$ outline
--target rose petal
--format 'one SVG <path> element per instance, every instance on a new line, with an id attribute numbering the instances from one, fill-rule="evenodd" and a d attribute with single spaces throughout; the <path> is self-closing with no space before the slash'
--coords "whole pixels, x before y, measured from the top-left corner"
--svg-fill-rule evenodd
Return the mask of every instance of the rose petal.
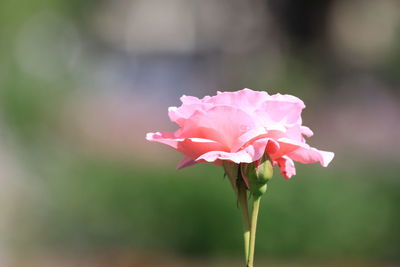
<path id="1" fill-rule="evenodd" d="M 301 147 L 309 148 L 309 146 L 305 143 L 291 139 L 284 137 L 285 138 L 280 138 L 277 140 L 279 144 L 280 149 L 274 153 L 270 155 L 271 159 L 275 160 L 283 156 L 283 155 L 287 155 L 292 152 L 300 148 Z"/>
<path id="2" fill-rule="evenodd" d="M 171 121 L 176 123 L 180 126 L 182 127 L 184 126 L 186 121 L 190 119 L 190 117 L 194 115 L 196 111 L 203 111 L 205 107 L 202 103 L 197 103 L 188 105 L 183 105 L 179 108 L 175 107 L 169 107 L 168 110 L 168 115 Z"/>
<path id="3" fill-rule="evenodd" d="M 213 151 L 208 152 L 198 157 L 195 161 L 199 161 L 203 160 L 209 162 L 214 162 L 217 160 L 228 160 L 237 163 L 250 163 L 259 159 L 260 159 L 265 152 L 268 143 L 269 143 L 270 139 L 264 138 L 255 141 L 250 145 L 243 149 L 237 152 Z"/>
<path id="4" fill-rule="evenodd" d="M 310 163 L 319 162 L 322 166 L 327 167 L 328 165 L 332 160 L 334 156 L 334 153 L 332 152 L 325 151 L 319 150 L 315 148 L 309 147 L 310 148 L 303 147 L 299 147 L 299 148 L 288 154 L 288 156 L 292 159 L 301 163 Z"/>
<path id="5" fill-rule="evenodd" d="M 239 139 L 241 135 L 259 127 L 252 117 L 244 111 L 238 108 L 230 106 L 219 105 L 214 107 L 203 113 L 199 112 L 191 117 L 190 121 L 192 126 L 198 133 L 201 132 L 201 137 L 206 139 L 213 140 L 224 145 L 232 151 L 232 149 L 237 147 L 237 143 L 243 141 Z"/>
<path id="6" fill-rule="evenodd" d="M 301 133 L 306 136 L 309 137 L 313 136 L 314 133 L 313 132 L 309 127 L 305 126 L 301 126 Z"/>
<path id="7" fill-rule="evenodd" d="M 146 139 L 150 141 L 160 142 L 169 146 L 177 150 L 185 155 L 190 158 L 194 159 L 203 154 L 210 151 L 227 151 L 226 147 L 212 140 L 205 139 L 199 138 L 175 138 L 173 133 L 165 132 L 158 132 L 156 133 L 151 133 L 147 134 Z"/>
<path id="8" fill-rule="evenodd" d="M 267 133 L 266 129 L 262 127 L 260 128 L 256 128 L 246 132 L 240 136 L 239 136 L 237 141 L 235 145 L 231 149 L 232 152 L 236 152 L 237 151 L 247 143 L 253 141 L 251 140 L 260 139 L 257 137 L 262 137 L 266 135 Z"/>
<path id="9" fill-rule="evenodd" d="M 296 171 L 295 166 L 293 160 L 286 156 L 282 156 L 282 157 L 277 159 L 276 161 L 281 171 L 281 173 L 284 177 L 288 179 L 292 177 L 292 176 L 296 174 Z"/>
<path id="10" fill-rule="evenodd" d="M 211 103 L 215 105 L 228 105 L 237 107 L 247 111 L 253 112 L 256 107 L 263 102 L 269 99 L 270 97 L 267 92 L 263 91 L 254 91 L 250 89 L 246 88 L 235 92 L 222 92 L 218 91 L 216 96 L 211 97 L 205 101 L 208 103 Z"/>
<path id="11" fill-rule="evenodd" d="M 301 124 L 301 112 L 305 107 L 304 102 L 294 96 L 277 94 L 271 96 L 268 100 L 259 105 L 255 112 L 259 117 L 263 119 L 263 123 L 266 125 L 272 125 L 278 123 L 291 125 L 292 124 Z"/>

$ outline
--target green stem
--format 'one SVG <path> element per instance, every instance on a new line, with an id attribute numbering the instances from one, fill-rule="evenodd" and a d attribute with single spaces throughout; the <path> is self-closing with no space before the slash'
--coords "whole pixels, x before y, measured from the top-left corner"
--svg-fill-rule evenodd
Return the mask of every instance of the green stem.
<path id="1" fill-rule="evenodd" d="M 241 183 L 238 183 L 238 201 L 239 209 L 240 207 L 242 213 L 243 231 L 244 243 L 245 261 L 247 264 L 249 255 L 250 233 L 250 224 L 248 208 L 247 194 L 247 190 L 245 185 L 243 182 L 239 182 Z"/>
<path id="2" fill-rule="evenodd" d="M 253 267 L 254 257 L 255 246 L 256 232 L 257 222 L 259 209 L 261 196 L 253 196 L 252 210 L 251 223 L 250 241 L 249 248 L 249 255 L 247 263 L 247 267 Z"/>

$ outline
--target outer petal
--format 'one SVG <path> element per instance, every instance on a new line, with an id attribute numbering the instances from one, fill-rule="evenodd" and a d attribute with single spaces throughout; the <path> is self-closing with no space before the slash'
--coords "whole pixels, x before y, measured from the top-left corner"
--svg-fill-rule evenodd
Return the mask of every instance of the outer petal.
<path id="1" fill-rule="evenodd" d="M 194 115 L 197 110 L 202 111 L 206 108 L 203 103 L 198 102 L 200 103 L 195 103 L 186 105 L 182 105 L 182 106 L 178 108 L 176 107 L 169 107 L 168 110 L 168 115 L 171 121 L 176 123 L 180 126 L 182 127 L 189 118 Z"/>
<path id="2" fill-rule="evenodd" d="M 296 174 L 296 171 L 295 166 L 293 160 L 286 156 L 282 156 L 282 157 L 276 160 L 280 169 L 281 169 L 281 173 L 284 177 L 288 179 L 292 177 L 292 176 Z"/>
<path id="3" fill-rule="evenodd" d="M 305 126 L 301 126 L 301 133 L 306 136 L 309 137 L 313 136 L 314 133 L 313 132 L 309 127 Z"/>
<path id="4" fill-rule="evenodd" d="M 270 155 L 271 159 L 274 160 L 278 160 L 276 159 L 283 157 L 281 156 L 287 155 L 300 148 L 301 147 L 308 148 L 310 147 L 306 144 L 302 142 L 294 140 L 287 138 L 283 137 L 285 138 L 281 138 L 277 139 L 280 149 L 274 153 Z"/>
<path id="5" fill-rule="evenodd" d="M 177 150 L 185 155 L 190 158 L 194 159 L 207 152 L 212 151 L 227 151 L 226 147 L 214 141 L 205 139 L 197 138 L 175 138 L 173 133 L 165 132 L 159 132 L 155 133 L 147 133 L 146 140 L 159 142 L 167 145 Z"/>
<path id="6" fill-rule="evenodd" d="M 182 103 L 186 105 L 187 103 L 187 105 L 201 103 L 201 100 L 199 98 L 192 96 L 181 95 L 183 96 L 180 99 Z"/>
<path id="7" fill-rule="evenodd" d="M 313 135 L 313 132 L 308 127 L 299 125 L 297 124 L 291 126 L 287 126 L 285 127 L 281 123 L 281 127 L 284 127 L 284 129 L 283 130 L 278 128 L 278 129 L 271 128 L 268 132 L 268 136 L 276 139 L 285 138 L 289 139 L 303 143 L 305 143 L 304 135 L 309 137 Z"/>
<path id="8" fill-rule="evenodd" d="M 168 132 L 156 132 L 154 133 L 147 133 L 146 136 L 146 140 L 151 141 L 162 143 L 167 145 L 171 147 L 176 149 L 177 148 L 177 144 L 179 141 L 179 139 L 175 138 L 175 137 L 174 133 Z"/>
<path id="9" fill-rule="evenodd" d="M 183 126 L 188 119 L 193 115 L 194 115 L 196 111 L 205 111 L 210 108 L 214 106 L 212 105 L 203 100 L 208 98 L 210 97 L 206 97 L 202 99 L 198 99 L 197 97 L 183 95 L 180 99 L 182 103 L 183 104 L 179 107 L 169 107 L 168 110 L 168 114 L 171 121 L 176 123 L 181 126 Z"/>
<path id="10" fill-rule="evenodd" d="M 265 152 L 267 146 L 271 140 L 267 138 L 263 138 L 255 141 L 250 145 L 243 149 L 237 152 L 212 151 L 206 153 L 197 158 L 196 161 L 201 161 L 214 162 L 218 160 L 226 160 L 231 161 L 237 163 L 250 163 L 259 159 L 260 159 Z"/>
<path id="11" fill-rule="evenodd" d="M 324 151 L 315 149 L 311 147 L 307 148 L 303 147 L 301 147 L 288 154 L 289 157 L 294 160 L 303 163 L 310 163 L 319 162 L 322 166 L 327 167 L 328 165 L 332 160 L 334 156 L 333 152 Z"/>

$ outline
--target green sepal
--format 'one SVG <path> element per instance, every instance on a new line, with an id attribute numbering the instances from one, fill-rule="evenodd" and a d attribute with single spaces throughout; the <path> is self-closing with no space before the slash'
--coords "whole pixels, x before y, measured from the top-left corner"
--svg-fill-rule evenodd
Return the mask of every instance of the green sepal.
<path id="1" fill-rule="evenodd" d="M 271 161 L 266 153 L 265 153 L 262 158 L 258 161 L 250 163 L 241 164 L 241 169 L 244 179 L 248 179 L 248 184 L 249 190 L 253 196 L 260 196 L 266 192 L 267 188 L 267 182 L 272 178 L 273 174 L 273 166 Z"/>

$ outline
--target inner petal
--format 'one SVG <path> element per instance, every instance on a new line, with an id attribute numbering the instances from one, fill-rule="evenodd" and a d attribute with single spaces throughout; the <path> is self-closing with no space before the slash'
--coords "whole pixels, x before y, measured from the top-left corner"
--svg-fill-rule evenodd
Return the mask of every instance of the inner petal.
<path id="1" fill-rule="evenodd" d="M 236 143 L 241 142 L 240 136 L 258 127 L 256 121 L 246 112 L 238 108 L 231 106 L 219 105 L 221 106 L 216 106 L 203 113 L 199 113 L 191 117 L 191 122 L 197 130 L 196 133 L 199 137 L 212 140 L 224 145 L 231 150 L 236 147 Z"/>

